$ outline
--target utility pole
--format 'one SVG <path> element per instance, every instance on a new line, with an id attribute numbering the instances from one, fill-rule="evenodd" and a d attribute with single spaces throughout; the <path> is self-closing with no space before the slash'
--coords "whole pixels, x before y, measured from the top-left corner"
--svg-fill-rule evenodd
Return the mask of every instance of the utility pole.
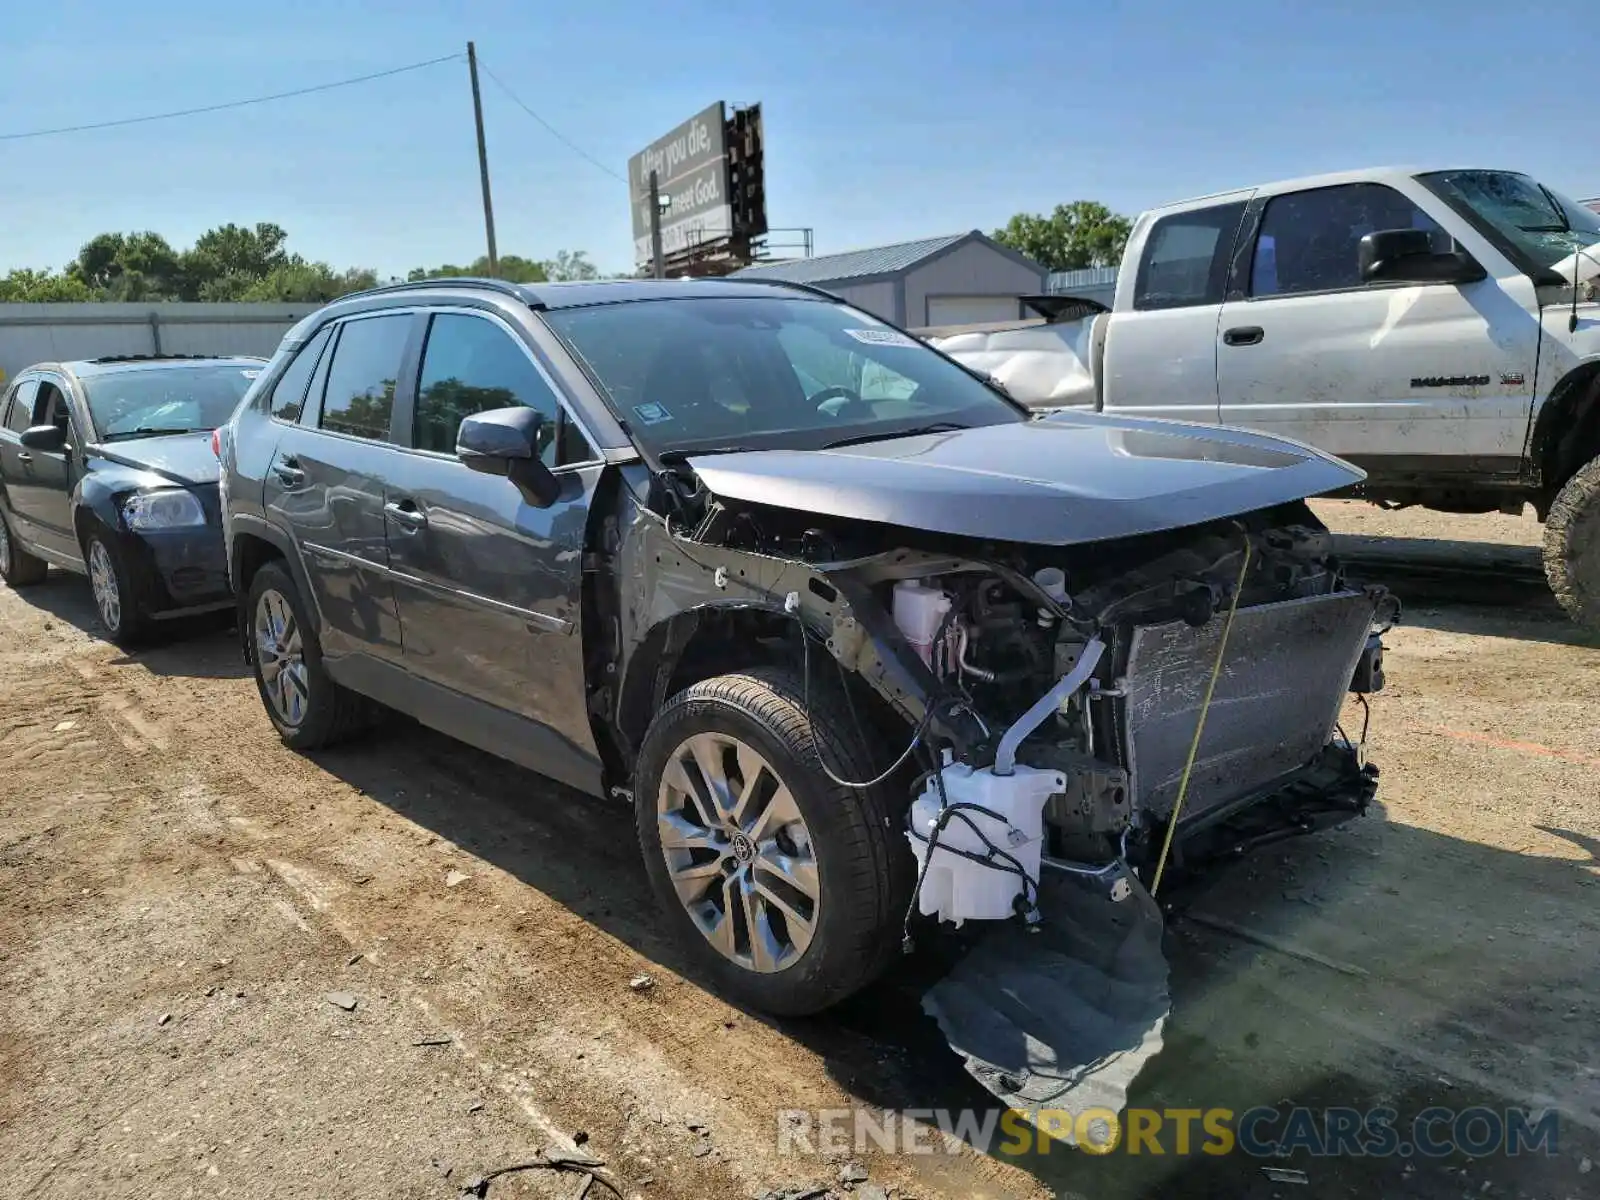
<path id="1" fill-rule="evenodd" d="M 661 206 L 657 170 L 652 170 L 649 175 L 649 191 L 650 223 L 653 276 L 658 279 L 664 278 L 664 265 L 661 224 Z"/>
<path id="2" fill-rule="evenodd" d="M 466 44 L 476 128 L 476 136 L 487 245 L 487 256 L 490 276 L 498 276 L 498 262 L 484 128 L 475 46 L 471 40 Z"/>

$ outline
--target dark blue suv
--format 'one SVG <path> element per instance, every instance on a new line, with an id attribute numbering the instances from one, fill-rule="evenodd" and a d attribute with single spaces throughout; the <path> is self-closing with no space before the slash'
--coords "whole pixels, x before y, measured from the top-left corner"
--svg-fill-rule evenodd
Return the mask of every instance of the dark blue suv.
<path id="1" fill-rule="evenodd" d="M 1185 865 L 1363 811 L 1374 775 L 1335 726 L 1353 672 L 1373 686 L 1379 592 L 1349 585 L 1304 497 L 1356 483 L 1361 472 L 1310 448 L 1249 432 L 1076 413 L 1037 417 L 949 358 L 867 313 L 814 290 L 734 279 L 514 285 L 488 280 L 434 280 L 344 297 L 296 325 L 219 438 L 228 558 L 245 645 L 267 713 L 288 746 L 313 750 L 360 728 L 380 704 L 598 797 L 631 802 L 650 877 L 663 908 L 723 987 L 770 1011 L 813 1012 L 859 988 L 899 953 L 913 895 L 924 913 L 969 902 L 948 872 L 982 870 L 906 826 L 913 796 L 978 795 L 1024 805 L 982 890 L 996 918 L 1037 907 L 1040 861 L 1103 883 L 1119 901 L 1175 842 Z M 1182 760 L 1211 678 L 1220 712 L 1189 771 Z M 940 869 L 926 892 L 917 881 L 917 839 Z"/>
<path id="2" fill-rule="evenodd" d="M 139 356 L 39 364 L 21 371 L 0 398 L 0 576 L 16 588 L 40 581 L 50 565 L 89 576 L 101 621 L 114 641 L 135 644 L 160 619 L 230 606 L 217 488 L 218 466 L 212 443 L 213 431 L 228 418 L 266 364 L 260 358 Z"/>

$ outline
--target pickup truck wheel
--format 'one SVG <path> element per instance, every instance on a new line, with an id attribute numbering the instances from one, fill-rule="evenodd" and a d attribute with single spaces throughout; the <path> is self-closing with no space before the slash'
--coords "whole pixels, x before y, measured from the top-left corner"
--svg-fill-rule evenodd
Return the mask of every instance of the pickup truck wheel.
<path id="1" fill-rule="evenodd" d="M 650 882 L 672 922 L 722 990 L 758 1008 L 782 1015 L 810 1014 L 838 1002 L 870 981 L 892 960 L 910 887 L 912 862 L 888 790 L 843 788 L 823 774 L 816 757 L 820 745 L 832 772 L 850 780 L 873 778 L 876 758 L 832 692 L 812 695 L 808 714 L 800 680 L 789 670 L 761 669 L 709 679 L 687 689 L 667 702 L 643 739 L 635 779 L 636 818 Z"/>
<path id="2" fill-rule="evenodd" d="M 1544 541 L 1544 561 L 1547 578 L 1556 597 L 1574 621 L 1591 629 L 1600 630 L 1600 458 L 1596 458 L 1583 467 L 1566 482 L 1552 503 L 1547 520 Z"/>
<path id="3" fill-rule="evenodd" d="M 26 552 L 14 540 L 4 513 L 0 511 L 0 577 L 12 588 L 23 587 L 41 582 L 47 575 L 47 562 Z"/>
<path id="4" fill-rule="evenodd" d="M 257 571 L 251 581 L 247 605 L 255 679 L 266 710 L 284 743 L 295 750 L 313 750 L 341 741 L 367 723 L 371 708 L 364 698 L 336 683 L 326 670 L 313 622 L 290 573 L 278 562 L 268 562 Z"/>

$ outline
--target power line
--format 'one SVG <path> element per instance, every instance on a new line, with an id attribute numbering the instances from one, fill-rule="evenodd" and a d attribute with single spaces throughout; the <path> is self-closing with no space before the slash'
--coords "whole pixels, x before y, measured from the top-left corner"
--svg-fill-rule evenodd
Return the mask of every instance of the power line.
<path id="1" fill-rule="evenodd" d="M 525 103 L 506 85 L 480 57 L 477 62 L 485 74 L 519 107 L 549 132 L 553 136 L 576 154 L 606 174 L 626 184 L 629 180 L 585 151 L 553 126 Z"/>
<path id="2" fill-rule="evenodd" d="M 0 141 L 11 141 L 113 128 L 227 110 L 345 87 L 417 70 L 447 62 L 461 60 L 463 55 L 457 53 L 347 79 L 246 99 L 166 112 L 99 122 L 14 133 L 0 134 Z"/>

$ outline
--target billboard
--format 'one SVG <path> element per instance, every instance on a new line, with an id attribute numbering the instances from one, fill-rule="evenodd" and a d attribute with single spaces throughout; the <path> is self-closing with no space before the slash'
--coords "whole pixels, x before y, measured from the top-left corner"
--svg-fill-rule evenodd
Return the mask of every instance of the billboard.
<path id="1" fill-rule="evenodd" d="M 729 193 L 725 106 L 720 100 L 659 138 L 629 160 L 628 174 L 632 197 L 632 228 L 637 266 L 651 262 L 651 224 L 649 206 L 649 177 L 652 170 L 657 173 L 659 194 L 667 203 L 661 215 L 663 257 L 670 259 L 707 242 L 729 238 L 734 231 Z"/>

